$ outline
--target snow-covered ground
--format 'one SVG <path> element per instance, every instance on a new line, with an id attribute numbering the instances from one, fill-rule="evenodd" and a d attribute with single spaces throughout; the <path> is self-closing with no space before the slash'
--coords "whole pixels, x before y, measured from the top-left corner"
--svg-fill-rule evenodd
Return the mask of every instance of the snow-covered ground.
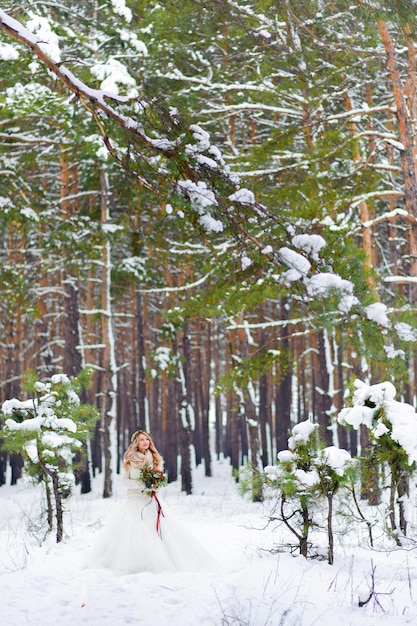
<path id="1" fill-rule="evenodd" d="M 82 568 L 83 556 L 124 496 L 120 478 L 115 478 L 114 498 L 101 499 L 101 478 L 96 479 L 93 493 L 85 495 L 75 493 L 66 503 L 65 540 L 57 545 L 53 534 L 41 543 L 39 521 L 41 491 L 21 481 L 16 487 L 4 486 L 0 488 L 0 626 L 76 626 L 80 625 L 113 626 L 128 624 L 151 626 L 302 626 L 389 625 L 417 624 L 417 549 L 408 549 L 370 550 L 354 526 L 351 532 L 336 537 L 334 566 L 329 566 L 325 560 L 310 559 L 270 550 L 290 539 L 267 523 L 268 508 L 263 504 L 255 504 L 239 496 L 228 462 L 214 463 L 214 476 L 206 479 L 200 467 L 195 472 L 195 494 L 190 496 L 183 495 L 177 482 L 165 488 L 164 497 L 170 509 L 189 531 L 205 545 L 218 561 L 218 571 L 211 573 L 144 573 L 118 577 L 105 570 L 87 570 Z M 358 607 L 358 599 L 367 595 L 373 571 L 375 595 L 365 607 Z"/>

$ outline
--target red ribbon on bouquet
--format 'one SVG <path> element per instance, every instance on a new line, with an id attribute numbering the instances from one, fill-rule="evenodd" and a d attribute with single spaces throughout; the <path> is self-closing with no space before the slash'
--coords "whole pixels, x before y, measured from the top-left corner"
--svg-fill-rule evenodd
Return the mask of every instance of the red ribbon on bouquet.
<path id="1" fill-rule="evenodd" d="M 161 515 L 164 516 L 163 510 L 155 491 L 152 491 L 152 496 L 155 500 L 157 505 L 157 515 L 156 526 L 156 530 L 160 537 L 161 537 L 160 526 L 160 521 Z"/>

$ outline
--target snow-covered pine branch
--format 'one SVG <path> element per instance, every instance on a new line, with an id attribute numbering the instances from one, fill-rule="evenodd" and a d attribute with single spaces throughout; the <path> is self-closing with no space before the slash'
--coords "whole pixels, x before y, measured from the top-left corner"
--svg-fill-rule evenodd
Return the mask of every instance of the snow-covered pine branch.
<path id="1" fill-rule="evenodd" d="M 177 112 L 158 103 L 138 97 L 134 99 L 91 87 L 81 80 L 62 63 L 55 60 L 45 52 L 44 42 L 0 8 L 0 29 L 31 50 L 41 62 L 68 90 L 74 94 L 95 119 L 108 152 L 135 178 L 138 183 L 156 194 L 173 193 L 183 197 L 191 208 L 190 220 L 194 223 L 196 213 L 198 227 L 204 232 L 212 235 L 226 231 L 241 244 L 263 250 L 266 244 L 265 237 L 279 226 L 281 238 L 286 239 L 286 230 L 289 225 L 275 212 L 270 211 L 262 204 L 257 201 L 250 189 L 244 192 L 240 188 L 239 178 L 229 170 L 222 157 L 220 150 L 210 142 L 209 134 L 196 124 L 185 126 Z M 106 117 L 126 131 L 130 148 L 129 163 L 124 154 L 114 147 L 106 125 Z M 169 174 L 166 167 L 155 165 L 155 157 L 175 162 L 175 172 Z M 135 158 L 141 163 L 148 162 L 148 173 L 144 177 L 135 166 Z M 249 222 L 256 223 L 261 227 L 261 234 L 254 235 L 246 226 Z M 273 263 L 281 265 L 283 259 L 274 251 L 268 258 Z M 136 109 L 135 117 L 123 111 L 134 105 Z M 146 115 L 148 107 L 153 115 Z M 137 117 L 143 113 L 143 122 Z"/>

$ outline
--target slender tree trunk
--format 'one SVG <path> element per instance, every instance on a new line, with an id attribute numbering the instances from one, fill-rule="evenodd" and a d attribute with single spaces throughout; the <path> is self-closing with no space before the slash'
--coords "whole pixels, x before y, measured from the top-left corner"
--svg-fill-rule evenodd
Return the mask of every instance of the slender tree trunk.
<path id="1" fill-rule="evenodd" d="M 270 399 L 269 378 L 267 372 L 262 372 L 259 381 L 259 421 L 261 441 L 261 452 L 262 466 L 264 467 L 270 464 L 269 455 L 269 445 L 267 434 L 267 429 L 268 425 L 271 425 L 271 406 Z M 264 328 L 261 328 L 259 332 L 259 351 L 267 351 L 267 343 L 266 332 Z M 262 323 L 265 321 L 265 314 L 264 307 L 259 307 L 259 322 Z"/>
<path id="2" fill-rule="evenodd" d="M 398 479 L 397 488 L 398 499 L 399 515 L 399 523 L 401 531 L 404 537 L 407 535 L 407 520 L 404 499 L 408 497 L 409 493 L 409 484 L 407 476 L 402 471 Z"/>
<path id="3" fill-rule="evenodd" d="M 328 359 L 326 357 L 326 348 L 324 332 L 319 330 L 316 334 L 317 342 L 317 365 L 315 372 L 316 383 L 314 388 L 316 400 L 316 416 L 320 430 L 320 438 L 328 445 L 332 445 L 333 439 L 331 427 L 330 412 L 332 405 L 333 399 L 330 393 L 330 376 Z"/>
<path id="4" fill-rule="evenodd" d="M 200 374 L 200 376 L 195 377 L 197 386 L 197 392 L 199 399 L 199 408 L 201 428 L 201 453 L 204 460 L 206 476 L 211 476 L 211 463 L 209 421 L 210 401 L 210 384 L 211 362 L 211 325 L 204 323 L 200 319 L 198 327 L 199 335 L 203 344 L 204 352 L 200 349 L 197 349 L 197 370 Z M 205 339 L 203 343 L 203 336 Z"/>
<path id="5" fill-rule="evenodd" d="M 276 423 L 275 427 L 276 437 L 276 448 L 278 452 L 287 448 L 288 440 L 291 429 L 291 417 L 292 395 L 291 391 L 293 376 L 293 360 L 289 334 L 290 334 L 289 325 L 283 325 L 280 330 L 280 342 L 282 357 L 282 365 L 279 374 L 279 382 L 276 389 L 275 400 L 275 415 Z M 288 308 L 286 299 L 282 299 L 280 303 L 280 311 L 281 319 L 285 320 L 289 318 Z"/>
<path id="6" fill-rule="evenodd" d="M 389 504 L 390 502 L 389 511 L 389 516 L 391 528 L 397 546 L 400 546 L 401 544 L 400 540 L 397 534 L 397 527 L 395 513 L 395 504 L 396 486 L 397 488 L 396 482 L 393 476 L 391 476 L 390 495 Z"/>
<path id="7" fill-rule="evenodd" d="M 222 397 L 220 393 L 217 393 L 214 398 L 215 410 L 215 452 L 218 460 L 220 455 L 225 453 L 224 444 L 224 433 L 222 407 Z M 214 384 L 218 383 L 220 379 L 221 366 L 220 364 L 221 342 L 220 343 L 218 324 L 216 320 L 213 320 L 211 326 L 211 333 L 213 337 L 213 341 L 215 348 L 212 355 L 214 366 Z"/>
<path id="8" fill-rule="evenodd" d="M 362 244 L 366 256 L 365 267 L 369 269 L 374 266 L 373 249 L 373 238 L 372 227 L 368 225 L 371 223 L 371 216 L 374 217 L 375 212 L 373 209 L 372 216 L 366 201 L 362 201 L 359 205 L 361 223 L 362 225 Z M 353 152 L 353 162 L 359 166 L 362 162 L 362 156 L 358 147 L 359 143 L 355 143 L 356 148 Z M 368 272 L 366 278 L 369 288 L 375 291 L 376 287 L 375 279 L 372 274 Z M 353 109 L 350 97 L 346 90 L 344 93 L 344 99 L 346 110 L 350 111 Z M 352 137 L 357 137 L 357 131 L 355 121 L 349 120 L 349 130 Z"/>
<path id="9" fill-rule="evenodd" d="M 370 440 L 369 431 L 367 427 L 361 425 L 360 429 L 361 461 L 360 465 L 361 469 L 361 499 L 367 499 L 370 505 L 379 505 L 381 501 L 381 489 L 379 483 L 379 478 L 380 474 L 379 469 L 379 464 L 374 454 L 372 444 Z"/>
<path id="10" fill-rule="evenodd" d="M 334 560 L 334 540 L 332 524 L 333 516 L 333 493 L 327 493 L 328 507 L 327 523 L 328 541 L 328 563 L 333 566 Z"/>
<path id="11" fill-rule="evenodd" d="M 112 320 L 112 307 L 110 294 L 111 270 L 110 245 L 108 240 L 103 247 L 101 293 L 102 304 L 101 329 L 103 347 L 101 363 L 101 373 L 102 377 L 101 398 L 104 464 L 104 479 L 103 498 L 112 497 L 112 444 L 115 440 L 115 414 L 117 383 Z M 106 174 L 102 170 L 101 181 L 102 203 L 102 224 L 107 223 L 109 218 L 108 197 L 108 183 Z"/>
<path id="12" fill-rule="evenodd" d="M 191 351 L 188 322 L 186 321 L 184 327 L 182 342 L 182 355 L 184 364 L 179 363 L 179 378 L 178 389 L 180 396 L 178 404 L 179 408 L 180 438 L 181 472 L 182 488 L 188 495 L 192 493 L 191 449 L 190 451 L 192 430 L 191 415 L 192 410 L 189 385 L 191 360 Z"/>
<path id="13" fill-rule="evenodd" d="M 396 50 L 385 21 L 379 18 L 378 25 L 380 34 L 387 56 L 387 62 L 390 75 L 396 108 L 396 113 L 398 124 L 399 139 L 403 147 L 400 153 L 404 185 L 405 205 L 409 215 L 409 249 L 410 263 L 409 274 L 413 277 L 417 277 L 417 180 L 412 138 L 413 134 L 398 62 Z M 410 287 L 412 301 L 416 301 L 417 293 L 417 285 Z"/>
<path id="14" fill-rule="evenodd" d="M 136 292 L 135 301 L 136 338 L 137 352 L 136 356 L 137 364 L 137 425 L 139 429 L 145 429 L 149 427 L 147 423 L 150 420 L 146 413 L 146 402 L 147 394 L 145 370 L 145 341 L 143 319 L 143 300 L 140 292 Z"/>

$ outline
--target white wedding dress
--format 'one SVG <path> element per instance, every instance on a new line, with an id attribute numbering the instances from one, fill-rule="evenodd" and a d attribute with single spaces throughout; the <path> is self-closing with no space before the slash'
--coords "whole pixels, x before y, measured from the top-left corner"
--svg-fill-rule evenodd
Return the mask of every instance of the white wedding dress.
<path id="1" fill-rule="evenodd" d="M 140 475 L 140 469 L 133 467 L 128 470 L 123 470 L 123 482 L 127 487 L 127 498 L 120 508 L 101 534 L 85 561 L 85 566 L 89 568 L 108 568 L 118 575 L 132 574 L 140 572 L 191 571 L 207 571 L 216 569 L 215 561 L 202 545 L 190 535 L 189 531 L 172 518 L 167 505 L 162 501 L 158 492 L 154 498 L 144 484 L 136 480 Z"/>

